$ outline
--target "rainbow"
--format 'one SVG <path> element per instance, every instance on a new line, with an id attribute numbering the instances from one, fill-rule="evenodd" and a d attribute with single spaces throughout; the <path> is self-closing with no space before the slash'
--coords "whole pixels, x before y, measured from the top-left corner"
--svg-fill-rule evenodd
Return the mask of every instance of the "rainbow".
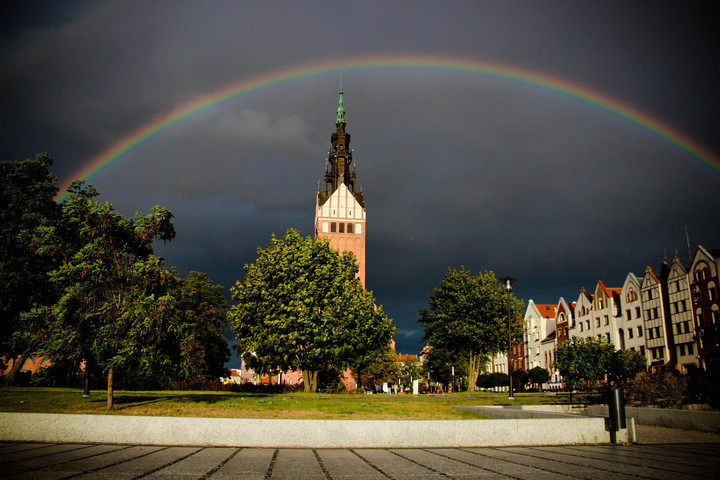
<path id="1" fill-rule="evenodd" d="M 191 100 L 163 114 L 152 121 L 138 128 L 88 161 L 82 168 L 72 175 L 70 179 L 91 179 L 141 145 L 152 140 L 160 134 L 210 109 L 242 96 L 273 87 L 331 74 L 336 75 L 368 70 L 389 71 L 432 71 L 468 74 L 497 79 L 548 91 L 588 105 L 599 110 L 607 112 L 649 132 L 708 167 L 716 173 L 720 173 L 720 157 L 687 135 L 635 108 L 609 96 L 562 79 L 545 74 L 499 63 L 460 57 L 397 54 L 386 55 L 363 56 L 318 62 L 285 68 L 247 78 Z M 70 180 L 59 189 L 64 194 Z"/>

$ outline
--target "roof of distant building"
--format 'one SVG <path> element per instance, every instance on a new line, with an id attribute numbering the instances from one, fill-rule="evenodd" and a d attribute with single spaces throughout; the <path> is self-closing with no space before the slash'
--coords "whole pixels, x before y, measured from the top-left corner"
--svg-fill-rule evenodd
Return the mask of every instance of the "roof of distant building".
<path id="1" fill-rule="evenodd" d="M 410 359 L 417 359 L 418 357 L 417 355 L 413 354 L 396 354 L 396 357 L 398 361 L 402 361 Z"/>

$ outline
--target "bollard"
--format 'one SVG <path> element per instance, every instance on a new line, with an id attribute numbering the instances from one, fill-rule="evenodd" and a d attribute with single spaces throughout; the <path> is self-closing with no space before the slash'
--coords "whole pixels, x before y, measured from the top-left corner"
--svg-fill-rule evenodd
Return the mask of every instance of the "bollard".
<path id="1" fill-rule="evenodd" d="M 610 431 L 617 432 L 618 430 L 627 428 L 626 421 L 625 407 L 623 393 L 621 389 L 614 389 L 610 391 L 609 412 L 609 421 Z"/>

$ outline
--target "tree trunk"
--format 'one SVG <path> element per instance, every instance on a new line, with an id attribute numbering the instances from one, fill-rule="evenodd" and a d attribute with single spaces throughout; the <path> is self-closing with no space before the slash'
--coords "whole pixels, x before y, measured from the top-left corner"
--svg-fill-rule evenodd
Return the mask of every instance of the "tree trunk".
<path id="1" fill-rule="evenodd" d="M 474 354 L 473 352 L 469 352 L 468 359 L 468 391 L 477 391 L 477 386 L 476 382 L 479 374 L 480 366 L 481 355 Z"/>
<path id="2" fill-rule="evenodd" d="M 85 363 L 83 375 L 84 385 L 84 389 L 83 396 L 85 397 L 89 397 L 90 395 L 90 380 L 89 365 L 89 361 L 87 360 L 86 359 Z"/>
<path id="3" fill-rule="evenodd" d="M 107 409 L 111 410 L 114 409 L 113 388 L 113 370 L 111 367 L 108 372 L 107 395 Z"/>
<path id="4" fill-rule="evenodd" d="M 30 351 L 26 351 L 21 354 L 19 358 L 15 358 L 13 361 L 13 365 L 10 371 L 5 375 L 4 381 L 6 385 L 10 385 L 14 383 L 15 378 L 22 367 L 29 357 L 31 352 Z"/>
<path id="5" fill-rule="evenodd" d="M 316 371 L 302 370 L 302 373 L 304 385 L 304 393 L 313 393 L 317 391 L 317 380 L 318 372 Z"/>
<path id="6" fill-rule="evenodd" d="M 310 391 L 310 385 L 309 372 L 306 370 L 302 370 L 304 393 L 309 393 Z"/>

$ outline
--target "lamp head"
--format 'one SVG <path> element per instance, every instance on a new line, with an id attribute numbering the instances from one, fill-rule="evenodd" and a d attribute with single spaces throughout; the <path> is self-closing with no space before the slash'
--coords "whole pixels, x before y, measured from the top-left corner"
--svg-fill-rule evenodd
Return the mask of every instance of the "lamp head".
<path id="1" fill-rule="evenodd" d="M 503 282 L 504 287 L 509 294 L 512 290 L 512 285 L 516 279 L 511 277 L 506 277 L 500 280 Z"/>

